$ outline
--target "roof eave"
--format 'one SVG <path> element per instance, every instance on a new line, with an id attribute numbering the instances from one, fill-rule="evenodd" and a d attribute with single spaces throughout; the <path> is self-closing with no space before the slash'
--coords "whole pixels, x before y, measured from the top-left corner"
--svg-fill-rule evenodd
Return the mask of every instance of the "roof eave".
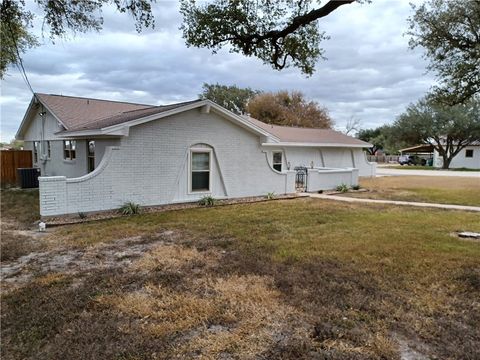
<path id="1" fill-rule="evenodd" d="M 276 143 L 262 143 L 262 146 L 268 146 L 297 147 L 332 147 L 355 148 L 366 148 L 374 146 L 368 143 L 362 144 L 357 144 L 335 143 L 320 143 L 300 142 L 280 142 Z"/>
<path id="2" fill-rule="evenodd" d="M 23 140 L 23 132 L 24 128 L 27 124 L 29 115 L 33 105 L 34 104 L 38 102 L 66 129 L 68 129 L 68 127 L 57 116 L 49 107 L 45 102 L 41 100 L 41 98 L 36 94 L 38 93 L 34 93 L 31 100 L 23 119 L 15 136 L 15 138 L 19 140 Z"/>
<path id="3" fill-rule="evenodd" d="M 32 108 L 35 103 L 35 95 L 34 95 L 31 100 L 27 109 L 24 115 L 21 123 L 15 135 L 15 139 L 19 140 L 23 140 L 23 133 L 24 127 L 25 127 Z"/>

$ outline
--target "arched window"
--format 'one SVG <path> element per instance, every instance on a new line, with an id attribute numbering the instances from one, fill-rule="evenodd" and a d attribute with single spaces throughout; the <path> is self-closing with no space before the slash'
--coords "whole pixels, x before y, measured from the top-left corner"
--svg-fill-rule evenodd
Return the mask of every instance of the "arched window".
<path id="1" fill-rule="evenodd" d="M 211 148 L 201 147 L 196 148 L 190 148 L 190 180 L 189 182 L 190 192 L 211 192 L 211 174 L 212 152 Z"/>

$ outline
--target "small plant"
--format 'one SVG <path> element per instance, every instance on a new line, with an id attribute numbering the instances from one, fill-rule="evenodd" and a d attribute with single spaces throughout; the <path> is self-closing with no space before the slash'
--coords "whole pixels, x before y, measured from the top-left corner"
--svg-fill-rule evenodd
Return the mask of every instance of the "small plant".
<path id="1" fill-rule="evenodd" d="M 266 198 L 269 200 L 273 200 L 276 196 L 274 192 L 269 192 L 266 194 Z"/>
<path id="2" fill-rule="evenodd" d="M 356 184 L 358 185 L 354 185 L 350 188 L 352 188 L 352 190 L 359 190 L 360 189 L 360 185 Z"/>
<path id="3" fill-rule="evenodd" d="M 78 212 L 78 215 L 81 220 L 82 218 L 82 220 L 87 218 L 87 215 L 83 212 Z"/>
<path id="4" fill-rule="evenodd" d="M 348 192 L 349 188 L 346 184 L 343 183 L 341 184 L 336 187 L 336 191 L 339 192 L 343 193 Z"/>
<path id="5" fill-rule="evenodd" d="M 123 204 L 123 205 L 120 209 L 120 213 L 121 211 L 122 215 L 133 215 L 138 214 L 141 212 L 141 208 L 140 205 L 132 202 L 127 202 Z"/>
<path id="6" fill-rule="evenodd" d="M 216 201 L 216 199 L 209 195 L 201 198 L 198 203 L 199 205 L 207 207 L 211 207 L 215 205 Z"/>

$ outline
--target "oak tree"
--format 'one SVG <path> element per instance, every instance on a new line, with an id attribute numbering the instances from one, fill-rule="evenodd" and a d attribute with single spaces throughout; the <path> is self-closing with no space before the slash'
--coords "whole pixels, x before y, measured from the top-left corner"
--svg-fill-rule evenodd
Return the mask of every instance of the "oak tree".
<path id="1" fill-rule="evenodd" d="M 201 47 L 211 49 L 214 53 L 225 46 L 232 52 L 240 53 L 248 57 L 254 56 L 278 70 L 293 66 L 299 68 L 304 74 L 312 75 L 316 63 L 320 58 L 324 58 L 324 51 L 320 47 L 320 43 L 328 38 L 325 32 L 319 30 L 319 19 L 326 17 L 342 6 L 356 2 L 366 2 L 370 0 L 331 0 L 322 5 L 319 1 L 311 0 L 294 1 L 290 0 L 259 0 L 255 1 L 247 0 L 216 0 L 198 3 L 194 0 L 181 0 L 181 12 L 183 16 L 183 23 L 181 27 L 187 46 Z"/>
<path id="2" fill-rule="evenodd" d="M 202 99 L 208 99 L 237 114 L 241 114 L 246 112 L 246 105 L 253 97 L 261 93 L 261 91 L 248 88 L 240 88 L 235 85 L 229 86 L 217 84 L 210 84 L 204 83 L 202 89 L 202 93 L 198 96 Z"/>
<path id="3" fill-rule="evenodd" d="M 297 91 L 290 92 L 286 91 L 280 91 L 275 93 L 263 93 L 258 95 L 248 102 L 247 109 L 248 113 L 254 118 L 266 123 L 285 126 L 290 126 L 316 128 L 332 128 L 333 122 L 328 113 L 327 109 L 321 106 L 316 101 L 307 101 L 302 93 Z"/>
<path id="4" fill-rule="evenodd" d="M 429 62 L 428 69 L 436 74 L 439 84 L 434 89 L 433 94 L 436 100 L 451 105 L 464 102 L 480 91 L 480 1 L 476 0 L 459 1 L 443 0 L 429 0 L 420 6 L 412 5 L 415 13 L 408 19 L 410 29 L 408 33 L 411 37 L 409 44 L 411 48 L 422 47 L 425 51 L 424 56 Z"/>
<path id="5" fill-rule="evenodd" d="M 42 19 L 43 26 L 47 28 L 51 39 L 65 36 L 69 32 L 77 32 L 100 31 L 103 25 L 102 8 L 111 4 L 121 13 L 127 13 L 134 18 L 136 30 L 140 32 L 143 28 L 154 27 L 154 19 L 150 5 L 156 0 L 77 0 L 73 1 L 67 0 L 33 0 L 38 8 L 38 15 L 26 9 L 25 0 L 2 0 L 0 7 L 1 24 L 0 28 L 1 34 L 0 79 L 4 76 L 8 66 L 21 63 L 21 56 L 30 48 L 39 45 L 37 37 L 33 34 L 32 29 L 33 20 L 38 16 Z"/>
<path id="6" fill-rule="evenodd" d="M 443 159 L 443 168 L 448 169 L 452 159 L 463 149 L 468 145 L 476 141 L 480 141 L 480 98 L 476 96 L 463 104 L 459 104 L 454 106 L 448 106 L 434 102 L 430 99 L 426 98 L 408 106 L 405 112 L 398 117 L 393 126 L 398 137 L 409 143 L 430 143 Z"/>

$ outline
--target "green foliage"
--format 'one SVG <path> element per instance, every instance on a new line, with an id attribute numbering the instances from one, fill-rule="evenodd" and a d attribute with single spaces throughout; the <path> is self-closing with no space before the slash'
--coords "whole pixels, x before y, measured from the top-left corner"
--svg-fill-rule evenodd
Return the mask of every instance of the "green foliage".
<path id="1" fill-rule="evenodd" d="M 328 15 L 342 5 L 355 2 L 355 0 L 337 1 L 329 1 L 325 5 L 317 7 L 319 2 L 282 0 L 275 1 L 265 0 L 254 1 L 244 0 L 235 1 L 215 0 L 199 5 L 193 0 L 181 0 L 181 12 L 183 16 L 183 23 L 181 27 L 187 46 L 203 47 L 211 49 L 214 53 L 225 46 L 232 52 L 240 53 L 248 57 L 254 56 L 278 70 L 293 66 L 299 68 L 304 74 L 312 75 L 316 62 L 323 57 L 324 50 L 318 47 L 322 40 L 328 39 L 328 35 L 318 30 L 318 19 Z"/>
<path id="2" fill-rule="evenodd" d="M 397 154 L 399 149 L 404 148 L 410 145 L 417 145 L 417 143 L 408 143 L 398 138 L 393 127 L 389 125 L 384 125 L 373 129 L 363 129 L 358 132 L 357 137 L 361 140 L 371 143 L 374 146 L 366 150 L 371 155 L 376 155 L 377 151 L 381 150 L 388 154 Z"/>
<path id="3" fill-rule="evenodd" d="M 332 128 L 333 122 L 328 113 L 328 110 L 316 102 L 306 100 L 304 94 L 298 91 L 279 91 L 274 93 L 272 92 L 259 94 L 250 101 L 247 106 L 247 110 L 253 118 L 257 119 L 266 123 L 287 126 L 294 126 L 314 128 Z"/>
<path id="4" fill-rule="evenodd" d="M 229 86 L 217 84 L 210 84 L 204 83 L 202 88 L 203 90 L 199 96 L 203 99 L 208 99 L 237 114 L 241 114 L 246 112 L 246 104 L 256 95 L 261 93 L 261 91 L 248 88 L 240 88 L 235 85 Z"/>
<path id="5" fill-rule="evenodd" d="M 379 149 L 380 150 L 384 149 L 384 145 L 385 141 L 384 135 L 382 132 L 382 126 L 374 129 L 362 129 L 358 132 L 357 137 L 361 140 L 371 143 L 373 146 L 367 149 L 370 155 L 375 155 Z"/>
<path id="6" fill-rule="evenodd" d="M 49 28 L 50 37 L 52 40 L 59 37 L 64 37 L 69 31 L 76 32 L 100 31 L 103 25 L 102 8 L 107 5 L 113 4 L 119 13 L 127 13 L 134 18 L 136 30 L 139 32 L 144 28 L 154 27 L 154 19 L 151 9 L 151 3 L 156 0 L 93 0 L 59 1 L 35 0 L 43 32 L 43 27 Z M 36 15 L 25 9 L 25 0 L 3 0 L 0 6 L 1 18 L 1 41 L 2 47 L 0 59 L 0 75 L 2 79 L 9 65 L 19 63 L 21 54 L 30 48 L 39 45 L 37 38 L 29 31 Z"/>
<path id="7" fill-rule="evenodd" d="M 0 149 L 3 148 L 9 148 L 17 150 L 19 150 L 23 149 L 24 145 L 24 141 L 20 140 L 17 140 L 13 139 L 10 143 L 6 143 L 0 142 Z"/>
<path id="8" fill-rule="evenodd" d="M 463 148 L 474 141 L 480 140 L 480 97 L 475 97 L 466 103 L 453 106 L 447 106 L 436 103 L 429 99 L 423 99 L 415 104 L 411 104 L 404 113 L 399 116 L 393 125 L 396 133 L 397 137 L 411 143 L 427 143 L 431 144 L 443 159 L 443 167 L 448 168 L 451 161 Z"/>
<path id="9" fill-rule="evenodd" d="M 346 184 L 343 183 L 341 184 L 336 187 L 336 191 L 339 192 L 345 193 L 348 192 L 349 188 Z"/>
<path id="10" fill-rule="evenodd" d="M 216 203 L 216 199 L 209 195 L 201 198 L 198 203 L 199 205 L 207 207 L 211 207 L 215 205 Z"/>
<path id="11" fill-rule="evenodd" d="M 273 200 L 276 196 L 274 192 L 269 192 L 266 194 L 266 198 L 269 200 Z"/>
<path id="12" fill-rule="evenodd" d="M 120 213 L 121 211 L 122 215 L 132 215 L 139 214 L 141 213 L 141 209 L 140 205 L 132 202 L 126 202 L 120 209 Z"/>
<path id="13" fill-rule="evenodd" d="M 0 78 L 3 79 L 7 69 L 12 64 L 19 64 L 21 54 L 25 53 L 28 49 L 39 45 L 36 37 L 29 33 L 28 29 L 32 26 L 33 15 L 31 12 L 24 10 L 24 1 L 3 0 L 0 6 L 0 15 L 1 19 L 0 26 L 0 41 L 1 45 L 0 68 Z"/>
<path id="14" fill-rule="evenodd" d="M 87 217 L 87 215 L 83 212 L 78 212 L 78 215 L 80 219 L 86 219 Z"/>
<path id="15" fill-rule="evenodd" d="M 356 184 L 358 185 L 354 185 L 350 188 L 353 190 L 359 190 L 361 188 L 360 185 Z"/>
<path id="16" fill-rule="evenodd" d="M 452 105 L 464 102 L 480 91 L 480 9 L 480 1 L 474 0 L 461 1 L 439 0 L 429 0 L 420 6 L 411 5 L 415 13 L 408 19 L 410 29 L 408 33 L 411 37 L 409 45 L 412 49 L 419 46 L 425 49 L 424 57 L 430 61 L 428 69 L 436 73 L 440 86 L 434 88 L 434 96 L 438 101 Z"/>

